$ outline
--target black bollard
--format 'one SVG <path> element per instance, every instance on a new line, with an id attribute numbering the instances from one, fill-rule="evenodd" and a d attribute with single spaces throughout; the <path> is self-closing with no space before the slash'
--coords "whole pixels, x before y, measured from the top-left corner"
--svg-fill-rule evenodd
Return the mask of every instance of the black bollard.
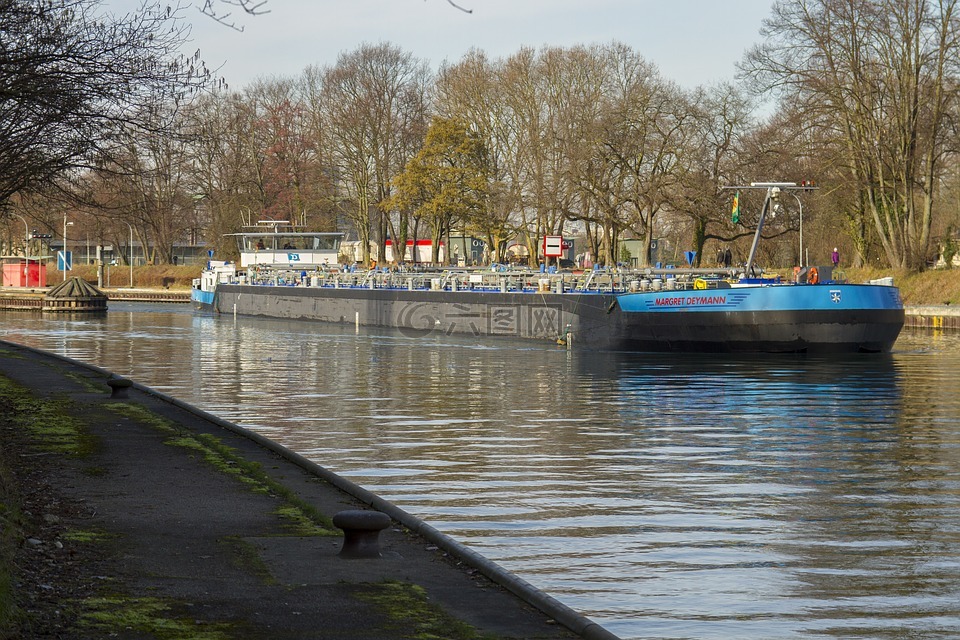
<path id="1" fill-rule="evenodd" d="M 124 399 L 128 398 L 128 389 L 132 386 L 132 382 L 128 379 L 119 377 L 112 377 L 107 380 L 107 384 L 111 387 L 111 399 Z"/>
<path id="2" fill-rule="evenodd" d="M 390 525 L 391 519 L 387 514 L 377 511 L 347 510 L 336 513 L 333 518 L 333 524 L 344 531 L 344 541 L 339 556 L 343 558 L 355 559 L 360 558 L 377 558 L 381 557 L 379 546 L 379 532 Z"/>

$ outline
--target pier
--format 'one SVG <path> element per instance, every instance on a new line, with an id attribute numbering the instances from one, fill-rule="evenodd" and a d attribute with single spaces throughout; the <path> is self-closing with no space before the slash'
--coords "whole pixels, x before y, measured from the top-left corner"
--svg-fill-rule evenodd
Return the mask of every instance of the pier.
<path id="1" fill-rule="evenodd" d="M 114 289 L 112 290 L 103 290 L 110 300 L 137 302 L 180 303 L 190 303 L 190 290 L 144 289 Z"/>
<path id="2" fill-rule="evenodd" d="M 144 289 L 106 289 L 101 291 L 107 298 L 107 302 L 112 301 L 170 303 L 190 303 L 190 292 L 186 290 Z M 49 288 L 9 288 L 0 292 L 0 310 L 19 311 L 39 311 L 44 310 L 44 299 L 48 294 Z"/>

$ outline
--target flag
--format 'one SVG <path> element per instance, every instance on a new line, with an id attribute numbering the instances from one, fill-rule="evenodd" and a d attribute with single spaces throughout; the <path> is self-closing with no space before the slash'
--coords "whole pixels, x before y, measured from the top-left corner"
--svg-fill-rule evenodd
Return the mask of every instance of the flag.
<path id="1" fill-rule="evenodd" d="M 732 204 L 732 222 L 735 224 L 739 223 L 740 217 L 740 195 L 738 190 L 734 196 Z"/>

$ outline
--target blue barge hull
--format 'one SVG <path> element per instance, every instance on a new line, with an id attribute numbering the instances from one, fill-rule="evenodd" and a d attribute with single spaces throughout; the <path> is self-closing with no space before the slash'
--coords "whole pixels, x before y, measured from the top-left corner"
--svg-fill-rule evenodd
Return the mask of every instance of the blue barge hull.
<path id="1" fill-rule="evenodd" d="M 218 284 L 215 292 L 193 291 L 198 307 L 221 313 L 388 327 L 416 336 L 437 332 L 482 338 L 507 337 L 568 342 L 574 346 L 597 349 L 663 352 L 778 352 L 845 353 L 890 351 L 904 324 L 904 313 L 898 290 L 893 285 L 828 283 L 759 285 L 700 290 L 654 291 L 615 293 L 573 291 L 562 293 L 343 287 Z"/>

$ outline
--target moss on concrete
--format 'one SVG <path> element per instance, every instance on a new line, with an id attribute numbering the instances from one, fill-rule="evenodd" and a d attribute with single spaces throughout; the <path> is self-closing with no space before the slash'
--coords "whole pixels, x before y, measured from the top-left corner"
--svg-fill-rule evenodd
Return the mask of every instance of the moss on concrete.
<path id="1" fill-rule="evenodd" d="M 174 611 L 176 604 L 166 600 L 150 598 L 128 598 L 117 596 L 84 599 L 76 604 L 83 611 L 79 618 L 79 627 L 102 638 L 121 632 L 127 635 L 132 631 L 160 640 L 189 638 L 193 640 L 227 640 L 233 636 L 230 632 L 231 626 L 221 623 L 204 623 L 186 615 L 175 616 Z"/>
<path id="2" fill-rule="evenodd" d="M 72 380 L 87 391 L 92 393 L 103 392 L 109 392 L 109 389 L 104 381 L 99 381 L 93 380 L 89 377 L 72 371 L 65 371 L 61 370 L 60 373 L 66 377 Z"/>
<path id="3" fill-rule="evenodd" d="M 9 637 L 18 624 L 20 613 L 15 605 L 13 578 L 11 571 L 16 543 L 15 531 L 20 531 L 22 517 L 12 491 L 8 489 L 10 485 L 8 471 L 0 458 L 0 638 Z"/>
<path id="4" fill-rule="evenodd" d="M 80 530 L 70 530 L 65 532 L 60 536 L 63 541 L 84 544 L 96 544 L 106 542 L 114 538 L 113 535 L 98 531 Z"/>
<path id="5" fill-rule="evenodd" d="M 367 590 L 357 595 L 360 599 L 377 605 L 388 619 L 395 625 L 398 637 L 413 638 L 417 640 L 492 640 L 495 636 L 480 634 L 475 628 L 449 615 L 438 606 L 430 602 L 424 589 L 417 585 L 396 581 L 387 581 L 382 583 L 368 585 Z M 415 631 L 411 636 L 403 632 L 411 628 Z"/>
<path id="6" fill-rule="evenodd" d="M 87 431 L 84 423 L 72 414 L 73 403 L 64 399 L 42 399 L 34 397 L 29 391 L 5 377 L 0 376 L 0 393 L 6 400 L 12 413 L 12 426 L 24 430 L 30 434 L 37 449 L 42 452 L 54 454 L 82 457 L 92 452 L 96 446 L 96 441 Z"/>
<path id="7" fill-rule="evenodd" d="M 0 412 L 4 426 L 27 436 L 31 444 L 31 454 L 82 457 L 93 451 L 97 442 L 87 431 L 84 423 L 71 414 L 72 404 L 67 400 L 37 398 L 30 391 L 4 376 L 0 376 Z M 14 591 L 14 559 L 18 543 L 22 539 L 25 520 L 8 467 L 0 455 L 0 638 L 10 637 L 26 618 L 26 614 L 18 608 Z M 3 357 L 13 357 L 6 350 Z"/>
<path id="8" fill-rule="evenodd" d="M 258 577 L 264 584 L 273 585 L 278 583 L 261 557 L 256 547 L 247 541 L 235 536 L 229 536 L 219 541 L 229 548 L 234 565 Z"/>
<path id="9" fill-rule="evenodd" d="M 238 455 L 234 449 L 226 445 L 219 439 L 209 434 L 194 434 L 175 423 L 155 414 L 140 406 L 127 403 L 112 403 L 105 405 L 111 410 L 119 414 L 153 426 L 169 436 L 167 444 L 184 448 L 194 452 L 208 464 L 244 484 L 253 492 L 277 497 L 283 504 L 274 512 L 288 521 L 287 529 L 289 534 L 300 536 L 338 536 L 339 532 L 332 522 L 331 518 L 321 513 L 290 490 L 274 480 L 264 471 L 259 463 L 247 460 Z"/>

